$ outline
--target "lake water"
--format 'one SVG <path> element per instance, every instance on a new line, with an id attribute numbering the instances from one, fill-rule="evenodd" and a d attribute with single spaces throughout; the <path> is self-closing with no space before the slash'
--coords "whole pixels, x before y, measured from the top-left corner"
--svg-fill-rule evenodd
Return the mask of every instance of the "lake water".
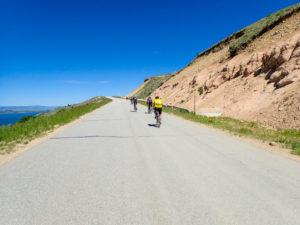
<path id="1" fill-rule="evenodd" d="M 13 125 L 16 121 L 20 120 L 23 116 L 34 116 L 38 114 L 39 113 L 41 112 L 31 112 L 29 113 L 0 113 L 0 126 L 5 125 L 11 124 Z"/>

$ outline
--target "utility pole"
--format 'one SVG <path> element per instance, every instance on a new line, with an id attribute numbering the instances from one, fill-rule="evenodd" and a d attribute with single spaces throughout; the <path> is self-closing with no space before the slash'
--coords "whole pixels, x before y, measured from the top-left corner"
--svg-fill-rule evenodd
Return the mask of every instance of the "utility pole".
<path id="1" fill-rule="evenodd" d="M 194 91 L 194 113 L 196 116 L 196 95 Z"/>

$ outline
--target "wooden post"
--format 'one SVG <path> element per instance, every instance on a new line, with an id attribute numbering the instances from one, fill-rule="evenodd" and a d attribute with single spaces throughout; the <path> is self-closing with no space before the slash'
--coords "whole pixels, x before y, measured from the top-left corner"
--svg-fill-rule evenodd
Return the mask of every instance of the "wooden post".
<path id="1" fill-rule="evenodd" d="M 194 113 L 196 116 L 196 95 L 194 91 Z"/>

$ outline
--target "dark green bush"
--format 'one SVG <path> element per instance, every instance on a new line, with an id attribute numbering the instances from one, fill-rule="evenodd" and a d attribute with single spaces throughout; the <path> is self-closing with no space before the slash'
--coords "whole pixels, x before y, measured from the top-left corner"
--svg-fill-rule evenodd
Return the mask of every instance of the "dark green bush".
<path id="1" fill-rule="evenodd" d="M 24 123 L 32 119 L 33 119 L 37 118 L 33 116 L 23 116 L 20 120 L 15 123 Z"/>
<path id="2" fill-rule="evenodd" d="M 198 88 L 198 91 L 200 95 L 203 94 L 203 87 L 202 86 Z"/>

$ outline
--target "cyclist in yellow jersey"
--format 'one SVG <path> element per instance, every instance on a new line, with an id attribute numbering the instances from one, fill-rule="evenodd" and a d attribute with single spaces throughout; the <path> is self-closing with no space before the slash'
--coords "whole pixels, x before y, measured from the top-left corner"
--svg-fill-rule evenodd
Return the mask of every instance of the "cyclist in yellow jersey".
<path id="1" fill-rule="evenodd" d="M 162 108 L 163 107 L 161 98 L 158 96 L 156 96 L 154 102 L 153 106 L 154 108 L 155 116 L 157 112 L 159 115 L 160 120 L 161 120 Z"/>

